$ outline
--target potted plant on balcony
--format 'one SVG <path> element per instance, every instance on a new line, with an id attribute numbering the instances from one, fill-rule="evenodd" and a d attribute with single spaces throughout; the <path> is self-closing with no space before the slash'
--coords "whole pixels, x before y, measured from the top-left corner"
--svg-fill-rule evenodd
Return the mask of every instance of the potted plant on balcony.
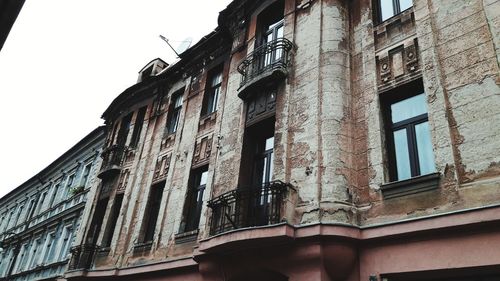
<path id="1" fill-rule="evenodd" d="M 74 196 L 83 192 L 85 187 L 84 185 L 77 185 L 79 186 L 75 186 L 70 189 L 70 192 L 72 196 Z"/>

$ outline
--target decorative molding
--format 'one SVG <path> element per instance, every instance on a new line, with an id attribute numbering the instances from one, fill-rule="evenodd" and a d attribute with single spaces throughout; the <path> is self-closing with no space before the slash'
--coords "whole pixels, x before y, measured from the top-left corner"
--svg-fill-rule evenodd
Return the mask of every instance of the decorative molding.
<path id="1" fill-rule="evenodd" d="M 156 183 L 165 179 L 167 175 L 169 170 L 171 157 L 171 153 L 169 153 L 169 154 L 161 156 L 158 157 L 154 171 L 153 179 L 153 183 Z"/>
<path id="2" fill-rule="evenodd" d="M 213 139 L 213 135 L 212 134 L 208 136 L 206 136 L 198 140 L 195 145 L 195 149 L 193 157 L 193 161 L 192 165 L 194 168 L 207 164 L 209 161 L 212 148 Z"/>

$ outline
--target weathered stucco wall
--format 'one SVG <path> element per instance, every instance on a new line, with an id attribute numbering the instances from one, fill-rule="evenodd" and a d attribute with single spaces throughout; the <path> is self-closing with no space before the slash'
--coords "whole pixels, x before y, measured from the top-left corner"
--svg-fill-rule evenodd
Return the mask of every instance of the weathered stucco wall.
<path id="1" fill-rule="evenodd" d="M 306 1 L 286 0 L 284 37 L 293 42 L 292 63 L 286 79 L 277 83 L 274 178 L 291 183 L 296 190 L 297 200 L 288 200 L 294 204 L 286 217 L 288 223 L 298 226 L 309 224 L 348 224 L 356 227 L 391 222 L 500 203 L 500 195 L 497 191 L 500 184 L 500 107 L 499 44 L 500 1 L 439 1 L 415 0 L 413 8 L 384 23 L 378 23 L 373 16 L 373 0 L 317 0 L 301 8 Z M 208 238 L 211 210 L 206 206 L 207 201 L 223 193 L 237 188 L 242 157 L 246 110 L 245 101 L 238 97 L 241 76 L 237 69 L 241 61 L 254 50 L 258 28 L 258 13 L 246 11 L 249 15 L 240 31 L 245 37 L 236 37 L 231 51 L 224 63 L 224 81 L 216 116 L 212 125 L 206 125 L 200 118 L 207 73 L 213 65 L 203 63 L 196 72 L 178 76 L 178 81 L 169 81 L 167 98 L 179 90 L 184 89 L 182 112 L 177 132 L 174 136 L 164 136 L 168 111 L 153 117 L 153 99 L 144 102 L 149 108 L 134 160 L 127 168 L 131 170 L 109 255 L 96 261 L 96 268 L 121 267 L 191 257 L 200 240 Z M 389 199 L 382 197 L 381 186 L 389 182 L 389 164 L 381 99 L 390 90 L 417 79 L 422 79 L 425 90 L 436 170 L 441 175 L 438 189 Z M 212 149 L 209 154 L 208 182 L 203 197 L 203 205 L 198 235 L 194 241 L 180 242 L 176 239 L 181 223 L 196 144 L 205 136 L 213 136 Z M 165 155 L 171 155 L 152 250 L 134 254 L 144 219 L 146 206 L 157 163 Z M 414 52 L 409 70 L 393 69 L 404 72 L 403 79 L 384 82 L 380 62 L 401 46 Z M 367 250 L 366 255 L 377 257 L 377 250 Z M 197 80 L 202 85 L 199 90 L 192 89 Z M 112 209 L 114 193 L 107 207 Z M 124 110 L 137 110 L 138 105 Z"/>

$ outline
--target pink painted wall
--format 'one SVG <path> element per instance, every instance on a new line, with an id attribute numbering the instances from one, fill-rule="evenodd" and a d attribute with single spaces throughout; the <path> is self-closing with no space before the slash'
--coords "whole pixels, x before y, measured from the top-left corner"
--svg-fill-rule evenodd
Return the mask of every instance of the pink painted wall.
<path id="1" fill-rule="evenodd" d="M 405 241 L 401 239 L 396 241 L 388 241 L 383 244 L 375 245 L 366 247 L 360 251 L 360 276 L 359 280 L 368 280 L 369 276 L 373 274 L 377 274 L 420 271 L 466 267 L 493 265 L 500 264 L 500 232 L 492 232 L 490 233 L 445 233 L 446 237 L 429 237 L 428 240 L 421 240 Z M 451 238 L 447 235 L 454 235 Z"/>

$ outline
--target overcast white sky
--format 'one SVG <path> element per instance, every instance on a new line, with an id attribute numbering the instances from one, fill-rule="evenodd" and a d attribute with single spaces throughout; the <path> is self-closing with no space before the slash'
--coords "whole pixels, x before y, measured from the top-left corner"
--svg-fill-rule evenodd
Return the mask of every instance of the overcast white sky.
<path id="1" fill-rule="evenodd" d="M 229 4 L 230 0 L 65 0 L 27 0 L 22 9 L 0 53 L 0 93 L 1 103 L 0 116 L 1 128 L 0 147 L 2 151 L 0 159 L 0 197 L 24 182 L 48 165 L 92 130 L 103 123 L 100 116 L 114 98 L 136 82 L 138 71 L 152 59 L 159 57 L 170 63 L 176 58 L 173 52 L 159 37 L 161 33 L 171 40 L 181 41 L 189 36 L 194 38 L 194 43 L 217 26 L 218 13 Z M 172 42 L 175 48 L 179 42 Z"/>

